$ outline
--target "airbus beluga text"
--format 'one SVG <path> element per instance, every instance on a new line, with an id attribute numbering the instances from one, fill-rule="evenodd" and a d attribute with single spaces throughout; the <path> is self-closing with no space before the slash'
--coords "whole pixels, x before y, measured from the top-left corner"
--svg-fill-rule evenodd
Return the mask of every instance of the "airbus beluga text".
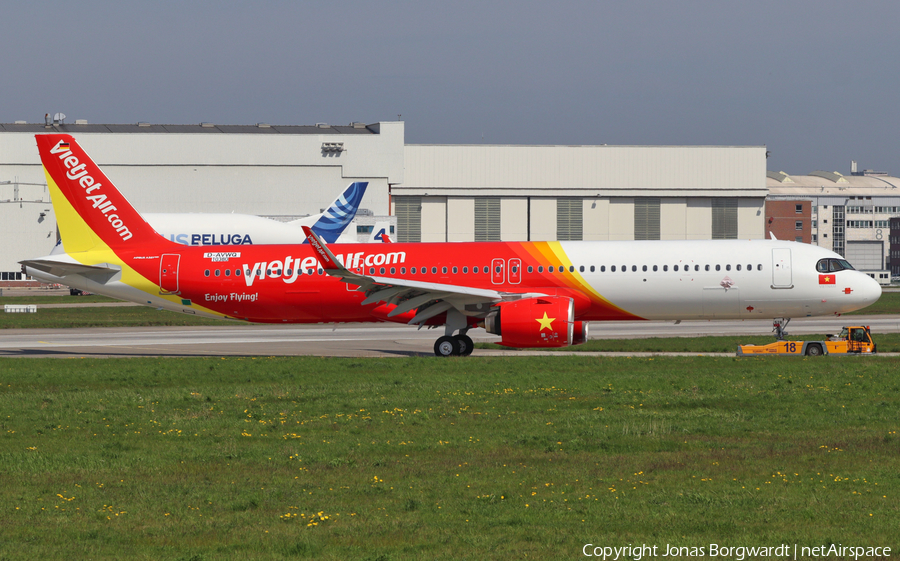
<path id="1" fill-rule="evenodd" d="M 70 135 L 51 134 L 35 136 L 67 253 L 23 262 L 25 270 L 60 276 L 77 288 L 184 313 L 254 322 L 285 323 L 394 321 L 413 325 L 444 326 L 444 335 L 435 342 L 436 355 L 470 355 L 473 347 L 467 332 L 477 326 L 502 337 L 502 345 L 517 347 L 561 347 L 585 341 L 589 321 L 648 320 L 772 318 L 839 314 L 865 307 L 878 299 L 882 291 L 876 281 L 853 269 L 839 255 L 818 247 L 776 240 L 737 241 L 499 242 L 356 244 L 327 245 L 314 231 L 304 227 L 309 244 L 196 247 L 180 245 L 160 236 L 125 199 Z M 72 179 L 75 167 L 86 172 Z"/>

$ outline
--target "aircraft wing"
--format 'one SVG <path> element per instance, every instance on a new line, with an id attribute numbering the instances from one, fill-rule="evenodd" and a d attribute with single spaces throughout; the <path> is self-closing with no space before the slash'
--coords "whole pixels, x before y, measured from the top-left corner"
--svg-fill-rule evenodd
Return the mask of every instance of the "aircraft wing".
<path id="1" fill-rule="evenodd" d="M 101 265 L 89 266 L 73 261 L 43 258 L 44 259 L 36 259 L 20 261 L 19 263 L 25 266 L 59 277 L 75 274 L 83 275 L 110 274 L 118 273 L 120 269 Z"/>
<path id="2" fill-rule="evenodd" d="M 320 263 L 327 274 L 339 278 L 344 282 L 360 286 L 357 290 L 365 292 L 367 296 L 362 305 L 382 302 L 398 306 L 387 315 L 393 317 L 418 308 L 418 313 L 408 324 L 420 324 L 434 316 L 454 308 L 466 315 L 480 315 L 488 312 L 493 303 L 545 295 L 541 293 L 514 293 L 471 287 L 418 281 L 407 279 L 362 275 L 346 269 L 313 231 L 304 225 L 303 229 Z"/>

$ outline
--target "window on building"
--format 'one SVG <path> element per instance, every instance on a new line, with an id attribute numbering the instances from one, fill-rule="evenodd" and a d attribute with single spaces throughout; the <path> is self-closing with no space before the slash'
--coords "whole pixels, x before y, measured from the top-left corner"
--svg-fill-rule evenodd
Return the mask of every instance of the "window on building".
<path id="1" fill-rule="evenodd" d="M 737 216 L 738 198 L 712 198 L 712 239 L 737 239 Z"/>
<path id="2" fill-rule="evenodd" d="M 475 229 L 474 236 L 475 241 L 500 241 L 501 226 L 500 217 L 500 197 L 479 197 L 474 200 Z"/>
<path id="3" fill-rule="evenodd" d="M 801 221 L 796 221 L 795 224 L 795 230 L 802 231 L 803 229 L 803 222 Z"/>
<path id="4" fill-rule="evenodd" d="M 795 207 L 795 213 L 798 214 L 802 214 L 803 210 L 803 205 L 801 204 L 796 204 Z"/>
<path id="5" fill-rule="evenodd" d="M 660 198 L 634 198 L 634 240 L 660 240 Z"/>
<path id="6" fill-rule="evenodd" d="M 422 202 L 421 197 L 413 196 L 399 196 L 394 198 L 394 208 L 397 219 L 397 242 L 421 242 L 421 218 Z"/>
<path id="7" fill-rule="evenodd" d="M 569 240 L 583 240 L 583 207 L 584 203 L 582 198 L 559 198 L 557 201 L 557 239 L 562 241 Z"/>

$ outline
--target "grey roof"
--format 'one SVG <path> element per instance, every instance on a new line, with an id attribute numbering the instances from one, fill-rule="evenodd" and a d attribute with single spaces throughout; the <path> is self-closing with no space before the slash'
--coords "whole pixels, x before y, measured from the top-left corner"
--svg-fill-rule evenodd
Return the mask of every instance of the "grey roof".
<path id="1" fill-rule="evenodd" d="M 15 132 L 38 133 L 50 132 L 73 133 L 151 133 L 244 134 L 308 134 L 313 135 L 330 134 L 343 134 L 354 135 L 377 134 L 375 130 L 366 125 L 359 123 L 343 126 L 315 125 L 218 125 L 206 123 L 187 125 L 165 125 L 144 123 L 130 124 L 58 124 L 47 126 L 42 123 L 17 124 L 13 123 L 0 123 L 0 132 Z"/>

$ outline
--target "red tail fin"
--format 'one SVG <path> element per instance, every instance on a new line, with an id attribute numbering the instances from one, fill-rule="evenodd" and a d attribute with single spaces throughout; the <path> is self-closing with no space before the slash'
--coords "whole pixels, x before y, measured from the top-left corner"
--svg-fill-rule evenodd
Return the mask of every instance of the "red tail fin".
<path id="1" fill-rule="evenodd" d="M 113 249 L 127 247 L 153 241 L 165 241 L 140 215 L 70 135 L 62 134 L 36 134 L 37 144 L 50 189 L 60 228 L 60 233 L 67 252 L 85 251 L 104 246 Z"/>

